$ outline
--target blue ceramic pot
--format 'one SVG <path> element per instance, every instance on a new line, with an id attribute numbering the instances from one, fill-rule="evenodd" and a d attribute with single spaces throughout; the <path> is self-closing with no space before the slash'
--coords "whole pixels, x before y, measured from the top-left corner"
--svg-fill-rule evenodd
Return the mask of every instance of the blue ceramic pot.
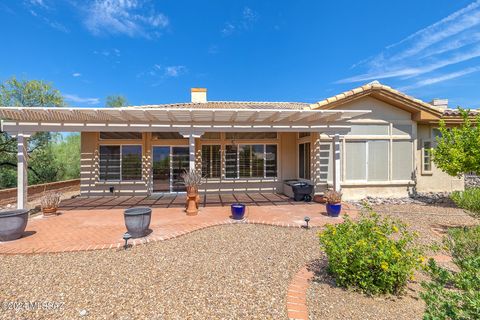
<path id="1" fill-rule="evenodd" d="M 245 207 L 247 207 L 243 204 L 237 203 L 235 203 L 231 205 L 231 214 L 233 219 L 236 220 L 242 220 L 244 217 L 245 211 Z"/>
<path id="2" fill-rule="evenodd" d="M 327 203 L 326 206 L 327 212 L 329 216 L 334 217 L 338 217 L 341 211 L 341 203 L 335 204 L 331 204 Z"/>

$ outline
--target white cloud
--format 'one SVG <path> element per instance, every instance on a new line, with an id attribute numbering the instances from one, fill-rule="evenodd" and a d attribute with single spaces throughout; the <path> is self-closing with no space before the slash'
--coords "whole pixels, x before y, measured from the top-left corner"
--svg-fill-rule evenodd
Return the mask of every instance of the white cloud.
<path id="1" fill-rule="evenodd" d="M 78 104 L 94 105 L 99 104 L 100 100 L 99 98 L 89 98 L 79 97 L 78 95 L 74 94 L 63 94 L 65 100 Z"/>
<path id="2" fill-rule="evenodd" d="M 76 72 L 71 75 L 74 77 L 80 77 L 83 75 L 80 73 Z"/>
<path id="3" fill-rule="evenodd" d="M 237 21 L 233 22 L 226 22 L 224 26 L 221 30 L 222 35 L 229 36 L 237 32 L 248 30 L 252 29 L 254 25 L 258 19 L 258 15 L 255 11 L 248 7 L 244 7 L 240 17 Z"/>
<path id="4" fill-rule="evenodd" d="M 180 65 L 178 66 L 167 66 L 165 69 L 164 75 L 168 77 L 177 77 L 187 72 L 187 68 L 184 66 Z"/>
<path id="5" fill-rule="evenodd" d="M 66 26 L 59 22 L 47 16 L 51 14 L 52 9 L 42 0 L 31 0 L 24 3 L 28 10 L 30 14 L 43 22 L 52 28 L 65 33 L 69 33 L 70 31 Z"/>
<path id="6" fill-rule="evenodd" d="M 379 79 L 393 78 L 402 81 L 436 72 L 437 74 L 427 78 L 432 80 L 439 79 L 444 81 L 462 76 L 462 71 L 468 70 L 461 64 L 480 57 L 480 0 L 477 1 L 437 22 L 418 31 L 398 42 L 386 47 L 383 51 L 372 57 L 355 64 L 352 69 L 364 69 L 364 72 L 338 81 L 338 83 L 364 82 Z M 411 88 L 417 86 L 422 86 L 439 82 L 423 80 L 419 80 L 412 85 L 407 85 L 402 88 Z M 444 76 L 442 69 L 449 66 L 462 69 L 458 72 L 454 71 Z"/>
<path id="7" fill-rule="evenodd" d="M 439 76 L 431 77 L 418 81 L 415 83 L 411 85 L 405 86 L 398 89 L 402 91 L 414 89 L 421 87 L 438 83 L 457 78 L 473 73 L 480 71 L 480 66 L 476 66 L 476 67 L 467 68 L 462 70 L 445 74 Z"/>
<path id="8" fill-rule="evenodd" d="M 86 11 L 84 23 L 89 31 L 96 35 L 105 34 L 123 34 L 132 37 L 141 36 L 149 38 L 159 35 L 159 30 L 166 28 L 169 24 L 169 18 L 162 13 L 158 12 L 151 6 L 147 6 L 147 2 L 140 0 L 96 0 L 86 7 Z"/>

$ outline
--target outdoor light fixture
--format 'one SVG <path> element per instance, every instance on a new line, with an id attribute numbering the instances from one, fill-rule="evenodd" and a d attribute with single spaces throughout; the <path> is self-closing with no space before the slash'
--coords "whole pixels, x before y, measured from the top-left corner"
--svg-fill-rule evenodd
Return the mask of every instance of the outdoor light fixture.
<path id="1" fill-rule="evenodd" d="M 309 227 L 309 223 L 310 219 L 307 215 L 306 217 L 305 215 L 304 220 L 306 223 L 306 225 L 304 226 L 307 230 Z"/>
<path id="2" fill-rule="evenodd" d="M 131 237 L 131 236 L 127 231 L 123 236 L 123 238 L 125 241 L 124 249 L 126 250 L 128 246 L 128 241 Z"/>

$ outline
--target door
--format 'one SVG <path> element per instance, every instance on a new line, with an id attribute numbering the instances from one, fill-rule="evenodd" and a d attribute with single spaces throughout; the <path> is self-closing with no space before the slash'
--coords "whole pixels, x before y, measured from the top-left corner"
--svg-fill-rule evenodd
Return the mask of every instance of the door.
<path id="1" fill-rule="evenodd" d="M 189 170 L 189 147 L 181 146 L 155 146 L 153 149 L 153 161 L 152 165 L 153 187 L 152 192 L 182 192 L 186 190 L 181 176 L 184 172 Z"/>
<path id="2" fill-rule="evenodd" d="M 160 146 L 162 147 L 153 147 L 153 161 L 152 165 L 153 187 L 153 192 L 170 192 L 170 147 Z"/>

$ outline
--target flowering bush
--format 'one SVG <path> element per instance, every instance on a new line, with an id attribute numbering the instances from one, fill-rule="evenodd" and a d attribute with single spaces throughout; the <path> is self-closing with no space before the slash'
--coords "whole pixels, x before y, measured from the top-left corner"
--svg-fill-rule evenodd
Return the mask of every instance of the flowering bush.
<path id="1" fill-rule="evenodd" d="M 337 285 L 356 288 L 367 294 L 392 293 L 399 294 L 406 285 L 408 280 L 413 277 L 413 272 L 422 265 L 424 259 L 421 251 L 413 242 L 417 235 L 407 231 L 405 224 L 389 218 L 382 218 L 371 210 L 362 216 L 359 222 L 353 222 L 347 216 L 344 223 L 337 225 L 328 225 L 325 230 L 319 233 L 320 243 L 328 258 L 328 270 L 335 278 Z"/>

